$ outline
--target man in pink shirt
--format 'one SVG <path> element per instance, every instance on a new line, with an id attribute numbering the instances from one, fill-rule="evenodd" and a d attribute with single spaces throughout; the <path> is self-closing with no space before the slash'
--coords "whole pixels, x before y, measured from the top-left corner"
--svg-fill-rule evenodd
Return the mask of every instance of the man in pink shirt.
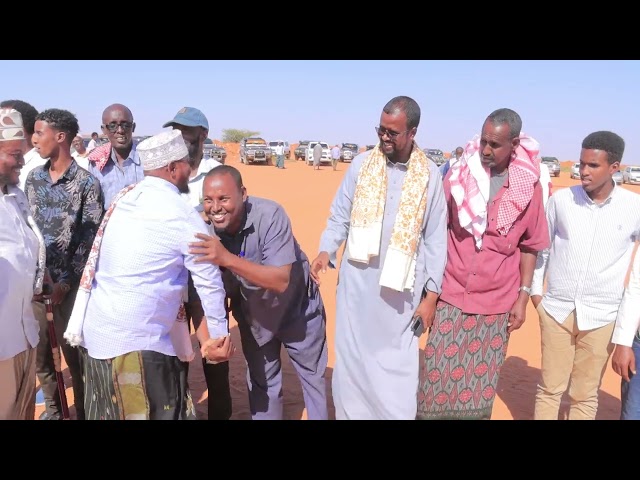
<path id="1" fill-rule="evenodd" d="M 448 214 L 447 262 L 435 317 L 430 332 L 421 367 L 421 376 L 418 400 L 418 419 L 490 419 L 500 370 L 505 357 L 509 335 L 523 324 L 538 251 L 549 247 L 549 235 L 544 213 L 538 156 L 539 146 L 535 140 L 521 133 L 522 120 L 515 111 L 503 108 L 492 112 L 483 123 L 482 132 L 469 142 L 461 159 L 453 165 L 444 183 Z"/>

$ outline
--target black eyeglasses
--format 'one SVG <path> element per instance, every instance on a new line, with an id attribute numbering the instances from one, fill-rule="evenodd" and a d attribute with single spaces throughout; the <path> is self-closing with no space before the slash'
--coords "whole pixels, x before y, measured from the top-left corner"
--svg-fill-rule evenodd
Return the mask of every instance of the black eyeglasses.
<path id="1" fill-rule="evenodd" d="M 385 129 L 385 128 L 380 126 L 376 126 L 375 129 L 379 137 L 383 137 L 386 134 L 389 138 L 393 140 L 395 139 L 400 135 L 409 132 L 411 129 L 403 131 L 404 132 L 396 132 L 389 130 Z"/>
<path id="2" fill-rule="evenodd" d="M 103 125 L 103 127 L 107 129 L 111 132 L 116 132 L 119 127 L 122 127 L 124 131 L 132 129 L 133 125 L 133 123 L 124 121 L 120 123 L 112 122 L 108 124 Z"/>

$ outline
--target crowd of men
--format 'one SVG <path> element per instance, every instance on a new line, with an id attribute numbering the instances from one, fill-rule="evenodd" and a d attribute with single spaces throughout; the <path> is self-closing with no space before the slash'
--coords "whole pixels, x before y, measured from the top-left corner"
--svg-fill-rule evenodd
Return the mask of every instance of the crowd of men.
<path id="1" fill-rule="evenodd" d="M 239 170 L 202 156 L 210 124 L 201 110 L 185 106 L 160 128 L 171 127 L 134 145 L 132 136 L 137 127 L 131 110 L 120 103 L 104 108 L 101 129 L 109 142 L 85 148 L 75 115 L 54 107 L 40 112 L 23 100 L 6 100 L 0 109 L 0 419 L 34 419 L 37 378 L 46 402 L 41 419 L 70 419 L 60 375 L 59 347 L 71 374 L 76 419 L 196 419 L 187 376 L 195 355 L 190 333 L 195 331 L 208 391 L 208 419 L 229 419 L 232 415 L 228 360 L 237 352 L 229 334 L 229 313 L 238 321 L 252 419 L 283 419 L 282 350 L 286 351 L 301 381 L 308 419 L 328 420 L 326 312 L 320 290 L 321 275 L 329 268 L 340 268 L 336 297 L 335 363 L 331 386 L 336 419 L 490 419 L 510 336 L 523 325 L 530 299 L 538 312 L 541 334 L 542 367 L 535 400 L 534 419 L 558 419 L 561 396 L 569 393 L 569 419 L 595 419 L 598 405 L 598 391 L 609 360 L 621 378 L 621 419 L 640 419 L 640 382 L 635 375 L 635 360 L 640 354 L 640 257 L 634 254 L 640 232 L 640 196 L 617 186 L 612 178 L 622 162 L 625 140 L 611 131 L 592 132 L 579 144 L 581 184 L 550 194 L 548 179 L 541 170 L 539 141 L 523 132 L 519 113 L 503 107 L 486 116 L 479 131 L 440 169 L 415 142 L 422 110 L 412 97 L 397 96 L 384 105 L 376 130 L 379 144 L 354 158 L 335 195 L 317 255 L 311 261 L 297 242 L 285 207 L 271 200 L 250 195 Z M 418 348 L 421 336 L 428 335 L 424 353 Z M 284 168 L 280 150 L 277 168 Z"/>

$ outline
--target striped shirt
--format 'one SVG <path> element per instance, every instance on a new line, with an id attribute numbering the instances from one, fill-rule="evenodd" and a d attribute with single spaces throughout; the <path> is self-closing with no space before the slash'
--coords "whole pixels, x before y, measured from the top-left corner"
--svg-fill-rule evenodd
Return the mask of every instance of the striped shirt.
<path id="1" fill-rule="evenodd" d="M 624 282 L 630 262 L 635 240 L 640 232 L 640 196 L 615 185 L 612 192 L 604 202 L 597 204 L 592 201 L 581 186 L 562 189 L 549 198 L 546 212 L 551 244 L 550 249 L 539 253 L 532 283 L 532 295 L 542 295 L 545 273 L 548 287 L 543 296 L 542 304 L 548 314 L 562 324 L 575 308 L 578 329 L 582 331 L 595 329 L 615 321 L 624 290 Z"/>

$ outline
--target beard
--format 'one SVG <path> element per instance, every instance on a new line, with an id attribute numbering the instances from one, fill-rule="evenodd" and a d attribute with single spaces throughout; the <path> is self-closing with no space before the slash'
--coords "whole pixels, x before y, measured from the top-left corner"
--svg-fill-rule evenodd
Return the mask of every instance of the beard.
<path id="1" fill-rule="evenodd" d="M 188 194 L 190 191 L 188 181 L 184 181 L 186 182 L 179 184 L 181 185 L 177 185 L 180 194 Z"/>

